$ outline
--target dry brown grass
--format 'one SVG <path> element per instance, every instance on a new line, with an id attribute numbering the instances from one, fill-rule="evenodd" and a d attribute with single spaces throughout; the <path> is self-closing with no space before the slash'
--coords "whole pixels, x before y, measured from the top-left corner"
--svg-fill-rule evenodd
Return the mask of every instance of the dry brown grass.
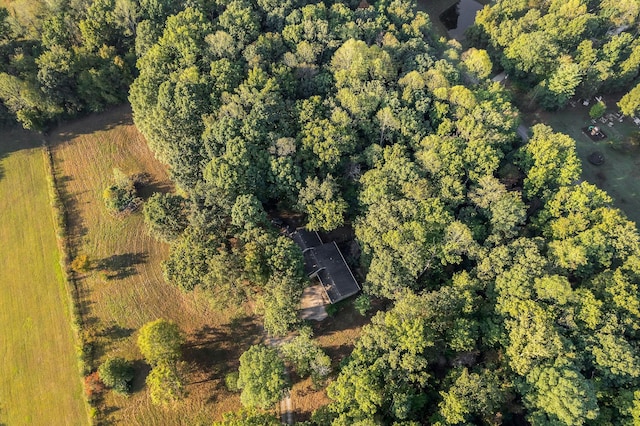
<path id="1" fill-rule="evenodd" d="M 155 240 L 148 235 L 140 212 L 121 218 L 112 217 L 107 211 L 102 200 L 103 189 L 111 182 L 113 168 L 117 167 L 127 174 L 149 173 L 152 183 L 144 190 L 146 196 L 155 191 L 168 191 L 172 189 L 165 167 L 154 159 L 142 136 L 133 125 L 129 107 L 120 107 L 105 113 L 85 118 L 62 126 L 50 135 L 57 174 L 69 214 L 72 245 L 76 254 L 87 254 L 92 264 L 92 270 L 79 277 L 85 322 L 98 342 L 96 355 L 100 360 L 110 353 L 135 360 L 137 373 L 132 396 L 125 398 L 106 393 L 101 408 L 111 422 L 118 424 L 194 424 L 220 418 L 222 413 L 239 408 L 239 397 L 224 390 L 224 375 L 236 366 L 240 354 L 261 337 L 260 329 L 252 317 L 231 318 L 229 314 L 213 311 L 205 297 L 196 292 L 185 294 L 165 283 L 161 271 L 161 262 L 168 256 L 168 246 Z M 136 347 L 136 330 L 145 323 L 160 317 L 176 321 L 186 334 L 185 365 L 188 398 L 174 407 L 163 408 L 152 405 L 144 387 L 144 379 L 148 371 Z"/>

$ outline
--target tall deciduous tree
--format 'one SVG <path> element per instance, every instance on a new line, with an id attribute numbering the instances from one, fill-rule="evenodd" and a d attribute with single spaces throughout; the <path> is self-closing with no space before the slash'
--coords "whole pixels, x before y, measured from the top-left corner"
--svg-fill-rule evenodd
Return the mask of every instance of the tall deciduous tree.
<path id="1" fill-rule="evenodd" d="M 626 94 L 624 95 L 618 103 L 618 106 L 624 115 L 633 116 L 640 110 L 640 84 L 638 84 Z"/>
<path id="2" fill-rule="evenodd" d="M 270 408 L 282 397 L 282 391 L 286 388 L 287 384 L 284 376 L 285 370 L 284 363 L 280 358 L 276 350 L 262 345 L 254 345 L 241 355 L 240 360 L 238 386 L 242 390 L 241 399 L 243 405 L 247 407 L 253 407 Z"/>
<path id="3" fill-rule="evenodd" d="M 525 193 L 529 198 L 537 196 L 547 197 L 560 187 L 574 183 L 580 175 L 581 171 L 580 163 L 575 150 L 575 143 L 569 136 L 553 132 L 551 128 L 541 124 L 532 127 L 533 134 L 532 139 L 520 150 L 520 165 L 526 170 L 525 187 Z"/>
<path id="4" fill-rule="evenodd" d="M 324 230 L 329 231 L 341 226 L 344 222 L 344 218 L 347 208 L 347 204 L 340 194 L 340 189 L 336 180 L 329 174 L 322 183 L 317 177 L 313 178 L 307 178 L 305 185 L 300 191 L 298 203 L 302 211 L 307 214 L 307 229 L 312 230 Z"/>
<path id="5" fill-rule="evenodd" d="M 186 200 L 181 196 L 169 194 L 155 193 L 145 203 L 143 209 L 144 218 L 151 234 L 158 239 L 168 242 L 173 241 L 179 237 L 188 224 L 185 209 Z"/>
<path id="6" fill-rule="evenodd" d="M 181 344 L 185 341 L 176 322 L 159 319 L 154 321 L 147 323 L 140 329 L 137 341 L 140 351 L 148 363 L 154 366 L 162 364 L 173 364 L 179 360 L 182 354 Z"/>

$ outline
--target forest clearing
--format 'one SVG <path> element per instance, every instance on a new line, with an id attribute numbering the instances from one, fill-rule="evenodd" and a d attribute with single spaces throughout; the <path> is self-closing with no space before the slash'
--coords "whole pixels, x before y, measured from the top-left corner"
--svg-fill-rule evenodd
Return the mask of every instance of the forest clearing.
<path id="1" fill-rule="evenodd" d="M 624 212 L 632 220 L 636 223 L 640 223 L 640 177 L 638 166 L 640 162 L 640 150 L 638 146 L 629 143 L 630 138 L 639 130 L 630 117 L 625 117 L 622 122 L 614 121 L 614 126 L 610 127 L 597 121 L 607 136 L 605 140 L 598 142 L 593 142 L 581 131 L 581 127 L 591 124 L 588 106 L 577 105 L 576 107 L 568 107 L 564 110 L 552 113 L 540 112 L 536 115 L 530 114 L 524 119 L 531 123 L 540 122 L 546 123 L 557 131 L 571 136 L 576 142 L 576 151 L 582 163 L 582 179 L 595 184 L 610 195 L 613 199 L 613 204 Z M 600 165 L 594 165 L 588 161 L 588 157 L 595 151 L 602 152 L 605 162 Z M 609 105 L 615 105 L 614 101 L 609 101 Z M 610 108 L 608 113 L 613 112 L 614 108 Z"/>
<path id="2" fill-rule="evenodd" d="M 0 237 L 3 243 L 0 247 L 0 328 L 2 335 L 0 374 L 0 424 L 63 425 L 88 425 L 87 407 L 83 397 L 71 323 L 70 297 L 63 278 L 48 185 L 46 161 L 42 146 L 42 139 L 38 134 L 22 131 L 4 131 L 0 136 L 3 142 L 0 153 Z"/>

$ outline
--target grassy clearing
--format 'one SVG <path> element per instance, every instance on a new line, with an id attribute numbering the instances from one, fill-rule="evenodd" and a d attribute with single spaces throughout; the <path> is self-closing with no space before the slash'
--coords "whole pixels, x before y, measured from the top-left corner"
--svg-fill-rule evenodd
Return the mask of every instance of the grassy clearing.
<path id="1" fill-rule="evenodd" d="M 27 424 L 36 425 L 88 425 L 87 407 L 84 401 L 71 324 L 69 297 L 63 278 L 48 187 L 46 162 L 39 136 L 21 131 L 6 131 L 1 135 L 0 160 L 0 255 L 0 329 L 2 333 L 0 353 L 0 423 L 11 425 Z"/>
<path id="2" fill-rule="evenodd" d="M 168 257 L 168 246 L 155 240 L 148 235 L 140 212 L 121 218 L 112 217 L 105 208 L 102 197 L 103 190 L 112 180 L 114 166 L 127 174 L 148 173 L 151 177 L 151 184 L 141 190 L 143 198 L 156 191 L 170 191 L 172 187 L 165 169 L 151 154 L 144 139 L 132 124 L 131 113 L 127 107 L 120 107 L 105 113 L 85 118 L 62 126 L 50 135 L 57 176 L 70 220 L 70 234 L 74 255 L 87 254 L 91 263 L 91 270 L 79 276 L 85 322 L 95 345 L 96 366 L 109 354 L 136 360 L 136 376 L 131 397 L 125 398 L 106 393 L 100 405 L 101 410 L 113 424 L 139 425 L 146 424 L 196 424 L 204 420 L 219 419 L 224 412 L 239 408 L 239 397 L 224 390 L 224 375 L 236 367 L 240 354 L 261 337 L 261 331 L 253 317 L 213 311 L 204 297 L 198 293 L 184 294 L 163 281 L 160 262 Z M 145 323 L 160 317 L 176 321 L 187 336 L 185 353 L 188 399 L 174 407 L 166 408 L 152 406 L 143 382 L 148 370 L 136 348 L 137 329 Z"/>
<path id="3" fill-rule="evenodd" d="M 630 134 L 639 130 L 628 117 L 622 123 L 614 120 L 614 126 L 610 127 L 597 121 L 597 125 L 607 134 L 607 139 L 601 142 L 594 142 L 581 132 L 581 128 L 592 124 L 588 113 L 590 108 L 580 105 L 575 107 L 569 107 L 565 110 L 551 113 L 542 112 L 528 115 L 524 120 L 530 125 L 539 122 L 548 124 L 556 131 L 570 135 L 576 142 L 577 153 L 582 162 L 583 178 L 604 190 L 613 198 L 615 206 L 621 209 L 632 220 L 640 225 L 640 150 L 636 148 L 625 147 L 624 143 Z M 600 151 L 605 156 L 605 163 L 598 167 L 588 162 L 587 158 L 593 151 Z M 617 98 L 604 100 L 611 106 L 615 106 Z M 609 108 L 608 112 L 615 112 L 614 108 Z"/>

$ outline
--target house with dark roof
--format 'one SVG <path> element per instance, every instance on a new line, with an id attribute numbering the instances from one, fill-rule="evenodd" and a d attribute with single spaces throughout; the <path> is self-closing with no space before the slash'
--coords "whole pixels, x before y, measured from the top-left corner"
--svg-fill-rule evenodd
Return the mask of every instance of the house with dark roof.
<path id="1" fill-rule="evenodd" d="M 288 234 L 299 247 L 303 251 L 305 271 L 310 278 L 317 278 L 320 282 L 330 303 L 332 304 L 347 298 L 359 292 L 361 288 L 352 273 L 336 243 L 334 242 L 323 243 L 318 233 L 314 231 L 308 231 L 302 228 L 300 228 Z"/>

